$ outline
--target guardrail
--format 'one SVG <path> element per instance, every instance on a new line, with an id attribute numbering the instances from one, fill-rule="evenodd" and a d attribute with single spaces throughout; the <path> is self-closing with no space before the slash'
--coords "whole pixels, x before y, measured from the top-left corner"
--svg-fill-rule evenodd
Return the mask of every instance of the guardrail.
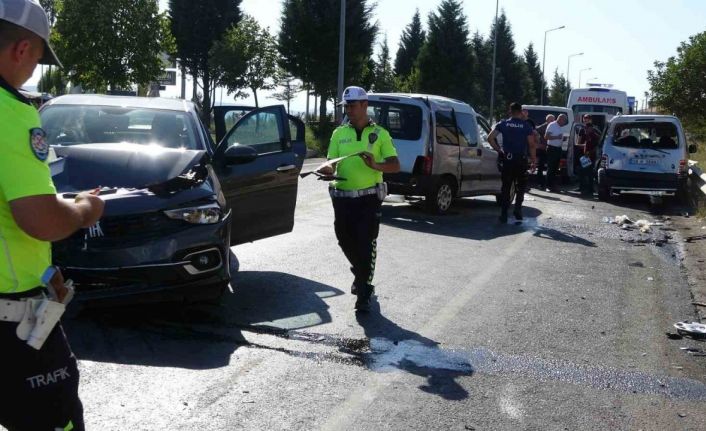
<path id="1" fill-rule="evenodd" d="M 699 189 L 702 193 L 706 195 L 706 175 L 697 164 L 697 162 L 689 159 L 689 173 L 692 180 L 695 184 L 695 188 Z"/>

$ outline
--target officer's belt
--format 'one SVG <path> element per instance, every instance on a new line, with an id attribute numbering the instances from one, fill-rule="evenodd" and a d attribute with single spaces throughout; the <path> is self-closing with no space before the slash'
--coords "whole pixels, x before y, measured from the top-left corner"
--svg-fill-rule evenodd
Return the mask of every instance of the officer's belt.
<path id="1" fill-rule="evenodd" d="M 377 186 L 373 187 L 359 190 L 349 190 L 351 191 L 343 190 L 339 190 L 332 187 L 328 189 L 330 196 L 340 198 L 355 198 L 360 197 L 377 194 Z"/>
<path id="2" fill-rule="evenodd" d="M 22 300 L 0 300 L 0 321 L 11 322 L 20 322 L 22 319 L 27 309 L 26 300 L 31 298 L 25 298 Z M 34 298 L 39 299 L 43 297 L 41 295 Z"/>

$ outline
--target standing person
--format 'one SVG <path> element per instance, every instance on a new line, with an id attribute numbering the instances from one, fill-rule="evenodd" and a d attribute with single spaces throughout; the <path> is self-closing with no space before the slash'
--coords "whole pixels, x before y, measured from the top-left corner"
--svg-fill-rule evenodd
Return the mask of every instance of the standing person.
<path id="1" fill-rule="evenodd" d="M 358 297 L 354 308 L 359 311 L 369 311 L 370 299 L 374 291 L 373 280 L 377 251 L 377 242 L 381 213 L 381 204 L 384 194 L 383 173 L 398 173 L 401 167 L 389 132 L 373 122 L 368 116 L 368 96 L 363 88 L 352 86 L 345 89 L 342 101 L 348 121 L 333 132 L 328 149 L 328 160 L 351 155 L 332 167 L 326 166 L 318 171 L 329 175 L 334 173 L 339 179 L 332 183 L 330 189 L 335 218 L 334 224 L 336 236 L 340 246 L 351 265 L 351 269 L 355 277 L 351 290 Z"/>
<path id="2" fill-rule="evenodd" d="M 550 123 L 546 128 L 544 136 L 547 143 L 547 163 L 548 167 L 547 176 L 547 187 L 546 191 L 558 191 L 556 184 L 556 177 L 559 171 L 559 167 L 562 154 L 562 144 L 563 136 L 562 127 L 568 123 L 568 117 L 564 114 L 560 114 L 555 121 Z"/>
<path id="3" fill-rule="evenodd" d="M 547 187 L 547 184 L 544 172 L 547 168 L 547 142 L 545 138 L 546 130 L 549 124 L 555 121 L 555 116 L 549 113 L 545 118 L 545 122 L 536 128 L 539 138 L 537 142 L 537 147 L 536 151 L 537 157 L 537 170 L 536 179 L 538 187 L 543 190 Z"/>
<path id="4" fill-rule="evenodd" d="M 502 223 L 506 223 L 511 199 L 510 192 L 513 183 L 516 183 L 516 191 L 515 206 L 513 214 L 517 220 L 522 220 L 522 205 L 527 181 L 528 159 L 528 152 L 531 162 L 531 169 L 536 166 L 536 152 L 534 134 L 534 130 L 527 121 L 523 121 L 522 106 L 515 102 L 510 105 L 510 118 L 497 123 L 488 137 L 488 142 L 498 153 L 502 163 L 501 174 L 502 180 L 501 203 L 501 214 L 498 220 Z M 502 149 L 498 144 L 496 139 L 499 134 L 502 134 L 503 142 Z"/>
<path id="5" fill-rule="evenodd" d="M 580 157 L 583 155 L 584 150 L 581 143 L 581 138 L 585 132 L 587 123 L 591 122 L 591 116 L 588 114 L 584 114 L 581 118 L 581 123 L 575 123 L 574 130 L 573 155 L 573 164 L 575 172 L 578 173 L 581 171 Z"/>
<path id="6" fill-rule="evenodd" d="M 585 166 L 581 162 L 579 168 L 579 190 L 583 196 L 593 196 L 593 176 L 595 164 L 597 157 L 597 149 L 599 138 L 599 133 L 594 127 L 590 116 L 584 126 L 583 132 L 579 137 L 579 142 L 578 146 L 580 150 L 580 155 L 585 156 L 591 161 Z"/>
<path id="7" fill-rule="evenodd" d="M 59 310 L 67 292 L 60 273 L 51 265 L 51 242 L 63 239 L 82 227 L 93 226 L 103 213 L 103 201 L 92 193 L 81 193 L 71 203 L 57 197 L 46 160 L 49 150 L 37 110 L 18 90 L 32 75 L 38 63 L 61 65 L 49 44 L 49 24 L 46 14 L 39 4 L 31 0 L 0 0 L 0 146 L 2 153 L 0 160 L 0 272 L 0 373 L 4 396 L 0 408 L 0 424 L 11 431 L 84 430 L 82 405 L 78 395 L 79 378 L 76 359 L 71 351 L 58 319 L 60 311 L 55 314 L 54 325 L 47 319 L 30 320 L 36 310 Z M 53 286 L 56 301 L 47 300 L 42 285 Z M 43 343 L 37 341 L 39 334 L 47 336 Z"/>

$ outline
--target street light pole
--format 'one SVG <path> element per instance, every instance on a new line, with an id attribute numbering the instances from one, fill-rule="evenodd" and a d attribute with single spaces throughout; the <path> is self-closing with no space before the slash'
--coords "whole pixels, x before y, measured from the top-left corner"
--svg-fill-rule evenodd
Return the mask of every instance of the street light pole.
<path id="1" fill-rule="evenodd" d="M 578 88 L 581 88 L 581 76 L 583 71 L 589 71 L 593 69 L 589 67 L 590 68 L 581 69 L 579 73 Z"/>
<path id="2" fill-rule="evenodd" d="M 339 37 L 339 53 L 338 76 L 338 88 L 337 97 L 343 97 L 344 73 L 344 65 L 345 35 L 346 13 L 346 0 L 341 0 L 340 28 Z M 340 123 L 342 117 L 342 113 L 340 107 L 334 107 L 336 121 Z"/>
<path id="3" fill-rule="evenodd" d="M 578 56 L 582 56 L 584 53 L 583 52 L 574 54 L 568 56 L 567 64 L 566 85 L 566 98 L 568 103 L 569 92 L 570 82 L 570 77 L 569 79 L 570 73 L 570 62 L 572 57 Z"/>
<path id="4" fill-rule="evenodd" d="M 496 10 L 494 30 L 493 55 L 492 67 L 491 84 L 491 92 L 489 114 L 489 119 L 493 122 L 494 103 L 495 89 L 496 62 L 497 42 L 498 24 L 498 20 L 499 0 L 496 0 Z"/>
<path id="5" fill-rule="evenodd" d="M 556 30 L 564 29 L 565 27 L 563 24 L 562 26 L 551 29 L 545 31 L 544 40 L 543 52 L 542 69 L 542 87 L 540 93 L 540 105 L 543 105 L 544 101 L 544 88 L 546 84 L 545 75 L 545 69 L 546 47 L 546 41 L 548 33 Z"/>

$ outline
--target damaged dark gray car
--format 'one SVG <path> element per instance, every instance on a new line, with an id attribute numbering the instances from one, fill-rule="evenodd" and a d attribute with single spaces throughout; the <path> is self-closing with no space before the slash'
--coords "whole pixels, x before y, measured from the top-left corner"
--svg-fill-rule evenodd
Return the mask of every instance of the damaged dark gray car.
<path id="1" fill-rule="evenodd" d="M 305 156 L 304 127 L 302 121 L 287 115 L 283 106 L 274 106 L 251 111 L 220 106 L 215 112 L 219 144 L 215 144 L 200 120 L 194 105 L 183 100 L 89 95 L 71 95 L 54 99 L 42 108 L 40 113 L 52 151 L 50 165 L 58 194 L 65 199 L 73 199 L 77 192 L 99 188 L 106 203 L 104 216 L 97 224 L 53 245 L 53 260 L 75 284 L 79 298 L 91 300 L 125 298 L 132 301 L 137 294 L 141 299 L 161 301 L 183 298 L 198 300 L 218 298 L 231 280 L 231 246 L 292 231 L 299 173 Z M 226 134 L 222 124 L 234 124 Z"/>

